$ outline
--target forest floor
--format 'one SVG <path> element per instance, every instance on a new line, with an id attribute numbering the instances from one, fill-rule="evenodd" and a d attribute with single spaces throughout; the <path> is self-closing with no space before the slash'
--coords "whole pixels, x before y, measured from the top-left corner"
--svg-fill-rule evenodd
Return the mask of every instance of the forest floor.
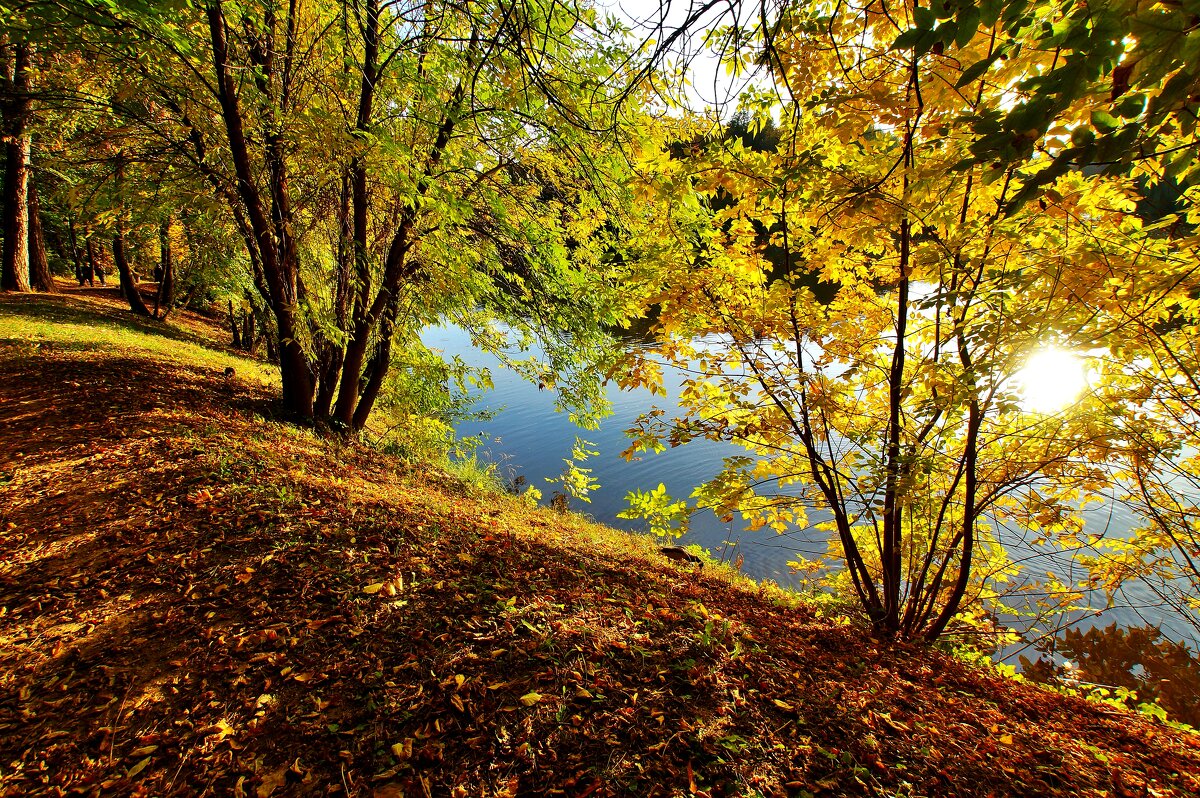
<path id="1" fill-rule="evenodd" d="M 924 649 L 872 641 L 860 628 L 711 568 L 698 573 L 663 561 L 649 542 L 496 494 L 480 496 L 444 475 L 272 420 L 269 372 L 222 349 L 223 332 L 182 313 L 166 328 L 130 317 L 105 291 L 62 296 L 0 296 L 0 795 L 440 796 L 1200 795 L 1200 738 L 1118 709 L 1059 694 Z"/>

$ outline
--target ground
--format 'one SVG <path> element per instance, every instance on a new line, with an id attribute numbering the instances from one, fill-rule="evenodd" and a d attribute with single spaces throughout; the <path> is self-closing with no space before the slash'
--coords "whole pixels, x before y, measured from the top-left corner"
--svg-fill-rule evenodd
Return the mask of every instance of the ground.
<path id="1" fill-rule="evenodd" d="M 273 420 L 269 371 L 220 348 L 221 331 L 183 313 L 167 328 L 129 316 L 111 296 L 97 292 L 56 297 L 0 296 L 0 795 L 294 795 L 413 796 L 1200 795 L 1200 738 L 1118 709 L 1058 694 L 928 650 L 871 640 L 859 627 L 711 568 L 699 572 L 661 560 L 651 543 L 503 496 L 476 494 L 434 468 L 404 462 Z"/>

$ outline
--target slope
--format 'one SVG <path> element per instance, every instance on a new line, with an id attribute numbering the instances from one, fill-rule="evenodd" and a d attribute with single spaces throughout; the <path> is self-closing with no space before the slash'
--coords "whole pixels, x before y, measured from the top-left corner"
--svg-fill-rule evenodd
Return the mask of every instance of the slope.
<path id="1" fill-rule="evenodd" d="M 503 496 L 477 496 L 433 468 L 414 466 L 271 420 L 271 391 L 257 366 L 220 350 L 196 318 L 163 332 L 122 315 L 107 297 L 0 297 L 0 795 L 349 795 L 358 796 L 593 795 L 1192 795 L 1200 793 L 1200 739 L 1136 716 L 996 676 L 931 651 L 879 643 L 772 590 L 660 562 L 650 543 Z M 236 364 L 238 376 L 226 383 L 223 365 Z"/>

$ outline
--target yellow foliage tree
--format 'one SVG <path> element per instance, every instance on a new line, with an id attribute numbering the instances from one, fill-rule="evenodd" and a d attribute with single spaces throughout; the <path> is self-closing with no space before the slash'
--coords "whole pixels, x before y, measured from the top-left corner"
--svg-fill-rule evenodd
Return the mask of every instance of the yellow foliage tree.
<path id="1" fill-rule="evenodd" d="M 743 48 L 731 70 L 765 66 L 769 85 L 743 102 L 755 125 L 776 127 L 775 147 L 754 149 L 732 136 L 655 163 L 664 197 L 692 193 L 672 219 L 678 257 L 664 259 L 651 295 L 662 345 L 653 356 L 689 368 L 677 419 L 650 413 L 638 424 L 631 453 L 701 437 L 738 441 L 750 456 L 729 458 L 722 473 L 692 494 L 696 504 L 780 530 L 806 525 L 806 508 L 828 511 L 832 556 L 880 636 L 932 641 L 983 600 L 997 597 L 1016 570 L 999 530 L 1020 529 L 1034 550 L 1043 543 L 1078 545 L 1086 538 L 1078 507 L 1122 475 L 1111 464 L 1130 452 L 1125 426 L 1131 395 L 1124 389 L 1063 395 L 1063 407 L 1035 407 L 1020 374 L 1032 355 L 1056 351 L 1065 368 L 1089 366 L 1094 383 L 1120 385 L 1126 364 L 1102 355 L 1128 345 L 1132 330 L 1161 324 L 1193 291 L 1194 250 L 1146 224 L 1136 210 L 1140 187 L 1134 179 L 1077 168 L 1042 174 L 1071 143 L 1074 105 L 1059 124 L 1029 130 L 1034 157 L 978 163 L 984 135 L 975 123 L 993 109 L 1022 104 L 1021 82 L 1054 66 L 1053 48 L 999 59 L 1004 6 L 996 3 L 968 20 L 912 4 L 792 5 L 756 29 L 756 48 Z M 655 386 L 662 377 L 649 364 L 637 361 L 625 383 Z M 814 279 L 837 290 L 827 303 L 813 296 Z M 1077 598 L 1080 585 L 1062 582 L 1064 599 Z"/>

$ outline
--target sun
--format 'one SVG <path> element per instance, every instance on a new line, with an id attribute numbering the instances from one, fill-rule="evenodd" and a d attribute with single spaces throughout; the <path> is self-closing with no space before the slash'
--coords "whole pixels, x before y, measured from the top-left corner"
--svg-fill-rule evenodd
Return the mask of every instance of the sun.
<path id="1" fill-rule="evenodd" d="M 1078 355 L 1062 349 L 1048 348 L 1035 352 L 1030 357 L 1014 377 L 1022 395 L 1022 408 L 1028 412 L 1047 414 L 1054 414 L 1075 403 L 1088 384 L 1088 380 L 1083 361 Z"/>

